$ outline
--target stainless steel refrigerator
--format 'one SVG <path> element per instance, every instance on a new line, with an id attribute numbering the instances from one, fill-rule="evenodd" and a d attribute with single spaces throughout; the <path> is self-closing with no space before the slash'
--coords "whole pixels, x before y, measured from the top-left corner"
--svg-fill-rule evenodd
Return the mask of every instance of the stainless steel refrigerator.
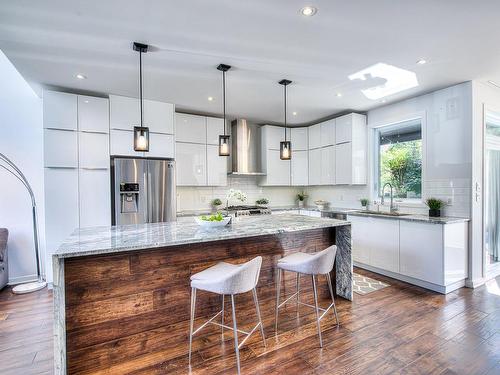
<path id="1" fill-rule="evenodd" d="M 135 224 L 176 221 L 176 198 L 175 163 L 174 159 L 138 158 L 112 157 L 111 162 L 112 219 L 112 225 Z"/>

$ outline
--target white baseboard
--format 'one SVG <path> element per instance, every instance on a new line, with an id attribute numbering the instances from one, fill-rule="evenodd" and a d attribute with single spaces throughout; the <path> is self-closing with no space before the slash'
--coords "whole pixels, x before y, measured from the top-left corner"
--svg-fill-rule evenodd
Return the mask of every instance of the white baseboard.
<path id="1" fill-rule="evenodd" d="M 443 294 L 446 294 L 465 286 L 465 280 L 461 280 L 449 285 L 445 286 L 432 283 L 410 277 L 368 265 L 354 261 L 354 266 L 361 268 L 393 278 L 402 281 L 427 289 Z"/>
<path id="2" fill-rule="evenodd" d="M 30 282 L 37 281 L 38 279 L 37 275 L 35 274 L 33 275 L 29 275 L 17 277 L 9 278 L 8 285 L 15 285 Z"/>

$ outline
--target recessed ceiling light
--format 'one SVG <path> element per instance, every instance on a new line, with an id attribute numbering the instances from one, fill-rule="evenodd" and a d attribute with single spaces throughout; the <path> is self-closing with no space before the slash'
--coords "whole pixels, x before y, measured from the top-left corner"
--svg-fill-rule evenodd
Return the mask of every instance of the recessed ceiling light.
<path id="1" fill-rule="evenodd" d="M 89 102 L 89 100 L 84 100 L 84 103 L 88 104 Z"/>
<path id="2" fill-rule="evenodd" d="M 300 11 L 300 12 L 303 16 L 307 16 L 307 17 L 315 15 L 317 12 L 317 8 L 310 6 L 304 6 Z"/>
<path id="3" fill-rule="evenodd" d="M 422 65 L 426 64 L 428 62 L 424 59 L 419 59 L 417 62 L 417 64 Z"/>
<path id="4" fill-rule="evenodd" d="M 213 97 L 209 96 L 208 99 L 208 101 L 212 101 L 215 99 Z"/>
<path id="5" fill-rule="evenodd" d="M 386 103 L 386 99 L 382 99 L 381 101 L 382 103 Z"/>
<path id="6" fill-rule="evenodd" d="M 407 70 L 383 63 L 378 63 L 348 76 L 349 80 L 358 80 L 365 81 L 364 86 L 361 91 L 368 99 L 377 100 L 418 86 L 419 84 L 416 74 L 412 71 Z"/>
<path id="7" fill-rule="evenodd" d="M 291 115 L 296 116 L 297 114 L 297 112 L 295 111 L 291 113 L 293 114 Z"/>
<path id="8" fill-rule="evenodd" d="M 76 75 L 76 79 L 77 78 L 81 80 L 86 79 L 88 78 L 84 75 L 79 73 L 79 74 Z"/>
<path id="9" fill-rule="evenodd" d="M 342 97 L 342 92 L 341 94 L 340 92 L 335 95 L 338 97 Z"/>

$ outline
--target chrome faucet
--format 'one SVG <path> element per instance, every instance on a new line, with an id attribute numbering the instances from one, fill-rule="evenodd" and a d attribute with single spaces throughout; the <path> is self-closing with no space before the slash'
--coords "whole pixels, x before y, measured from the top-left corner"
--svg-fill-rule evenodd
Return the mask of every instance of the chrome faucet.
<path id="1" fill-rule="evenodd" d="M 384 191 L 387 185 L 388 186 L 390 187 L 390 212 L 393 212 L 397 210 L 394 204 L 393 197 L 393 188 L 391 184 L 390 183 L 386 183 L 383 187 L 382 189 L 381 205 L 384 205 Z"/>

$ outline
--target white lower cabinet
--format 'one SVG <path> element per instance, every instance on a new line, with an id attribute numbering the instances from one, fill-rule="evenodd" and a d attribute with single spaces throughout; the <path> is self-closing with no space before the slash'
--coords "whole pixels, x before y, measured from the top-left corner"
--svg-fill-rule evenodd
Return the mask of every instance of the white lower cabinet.
<path id="1" fill-rule="evenodd" d="M 81 228 L 96 226 L 107 226 L 111 225 L 110 178 L 110 173 L 109 169 L 93 169 L 79 168 L 79 220 Z"/>
<path id="2" fill-rule="evenodd" d="M 207 186 L 227 186 L 227 168 L 228 158 L 226 157 L 219 156 L 219 150 L 217 145 L 207 145 Z"/>
<path id="3" fill-rule="evenodd" d="M 443 227 L 440 225 L 433 225 L 421 223 L 401 221 L 400 226 L 400 273 L 404 275 L 416 278 L 437 284 L 443 284 L 444 280 L 443 277 Z"/>
<path id="4" fill-rule="evenodd" d="M 291 168 L 291 185 L 296 186 L 308 186 L 308 151 L 292 151 Z"/>
<path id="5" fill-rule="evenodd" d="M 197 144 L 176 142 L 176 172 L 177 186 L 206 186 L 207 180 L 207 169 L 206 146 L 205 144 Z"/>
<path id="6" fill-rule="evenodd" d="M 445 224 L 438 224 L 398 219 L 379 218 L 348 215 L 348 219 L 352 226 L 353 259 L 358 267 L 365 268 L 377 272 L 442 293 L 448 293 L 464 285 L 467 274 L 468 222 L 461 222 Z"/>

